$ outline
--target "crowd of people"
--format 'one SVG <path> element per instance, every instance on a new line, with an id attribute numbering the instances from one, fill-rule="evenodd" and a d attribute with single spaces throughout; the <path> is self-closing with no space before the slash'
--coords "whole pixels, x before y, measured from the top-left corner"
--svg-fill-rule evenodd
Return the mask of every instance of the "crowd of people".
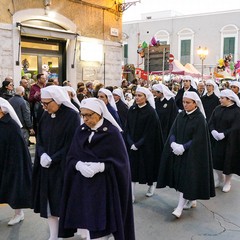
<path id="1" fill-rule="evenodd" d="M 240 151 L 237 146 L 240 142 L 240 102 L 239 98 L 240 86 L 239 81 L 232 81 L 228 88 L 223 90 L 211 79 L 197 84 L 191 76 L 183 76 L 181 83 L 169 85 L 157 82 L 145 85 L 144 81 L 134 79 L 131 83 L 126 80 L 122 81 L 121 86 L 105 86 L 101 83 L 79 82 L 76 90 L 71 86 L 71 82 L 66 80 L 61 84 L 55 79 L 50 80 L 43 74 L 37 74 L 35 82 L 31 83 L 23 76 L 18 86 L 14 88 L 13 79 L 9 76 L 3 81 L 0 93 L 0 203 L 8 203 L 14 210 L 14 215 L 7 225 L 12 226 L 24 220 L 23 208 L 31 208 L 42 217 L 47 219 L 50 232 L 49 240 L 72 237 L 75 233 L 87 240 L 93 239 L 106 240 L 112 236 L 117 240 L 135 240 L 133 204 L 138 201 L 135 197 L 136 183 L 147 185 L 146 197 L 153 196 L 156 188 L 173 187 L 179 194 L 178 206 L 171 213 L 177 218 L 181 217 L 183 210 L 196 207 L 199 199 L 206 200 L 215 196 L 215 188 L 220 187 L 225 194 L 231 190 L 232 174 L 240 175 Z M 36 137 L 36 150 L 33 166 L 28 148 L 31 134 Z"/>

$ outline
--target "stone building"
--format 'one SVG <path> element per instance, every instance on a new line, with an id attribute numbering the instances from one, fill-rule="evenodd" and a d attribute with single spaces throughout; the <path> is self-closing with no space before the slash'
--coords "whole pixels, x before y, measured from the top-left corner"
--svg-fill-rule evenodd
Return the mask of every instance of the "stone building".
<path id="1" fill-rule="evenodd" d="M 47 72 L 48 76 L 53 78 L 58 77 L 60 84 L 65 80 L 70 80 L 74 88 L 78 81 L 99 81 L 107 85 L 120 85 L 121 80 L 122 46 L 121 42 L 122 38 L 122 15 L 118 7 L 121 1 L 109 0 L 45 0 L 1 0 L 0 7 L 0 81 L 3 81 L 6 76 L 13 76 L 15 85 L 18 85 L 21 75 L 26 74 L 36 75 L 38 73 Z"/>
<path id="2" fill-rule="evenodd" d="M 204 74 L 208 74 L 213 73 L 214 69 L 220 59 L 232 53 L 234 63 L 235 62 L 240 59 L 240 53 L 239 49 L 240 43 L 240 24 L 239 20 L 240 14 L 240 9 L 235 9 L 237 10 L 187 15 L 180 15 L 171 11 L 166 11 L 142 14 L 142 19 L 138 21 L 126 22 L 123 25 L 123 32 L 124 48 L 128 50 L 127 54 L 125 54 L 125 62 L 133 64 L 137 67 L 144 68 L 144 62 L 137 52 L 138 44 L 144 41 L 149 43 L 153 36 L 163 44 L 170 44 L 170 51 L 174 56 L 178 60 L 183 64 L 190 63 L 194 65 L 199 71 L 203 70 Z M 197 53 L 199 46 L 208 48 L 208 54 L 202 65 L 201 60 Z"/>

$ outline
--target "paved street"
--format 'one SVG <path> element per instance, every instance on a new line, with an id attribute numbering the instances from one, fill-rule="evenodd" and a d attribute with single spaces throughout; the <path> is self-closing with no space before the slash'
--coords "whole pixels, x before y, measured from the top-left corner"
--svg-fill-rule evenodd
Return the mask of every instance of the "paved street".
<path id="1" fill-rule="evenodd" d="M 240 240 L 240 178 L 235 175 L 232 184 L 232 190 L 228 193 L 224 193 L 217 189 L 216 197 L 208 201 L 197 201 L 197 208 L 184 211 L 182 216 L 179 220 L 170 214 L 177 205 L 178 195 L 173 189 L 157 189 L 155 195 L 151 198 L 144 197 L 148 186 L 140 185 L 136 185 L 136 202 L 134 206 L 136 237 L 137 240 L 211 240 Z M 8 227 L 7 223 L 12 216 L 13 212 L 8 205 L 0 205 L 0 240 L 47 240 L 49 236 L 47 220 L 40 218 L 38 214 L 34 214 L 30 209 L 24 210 L 25 214 L 25 220 L 16 226 Z M 68 239 L 79 239 L 77 236 Z"/>

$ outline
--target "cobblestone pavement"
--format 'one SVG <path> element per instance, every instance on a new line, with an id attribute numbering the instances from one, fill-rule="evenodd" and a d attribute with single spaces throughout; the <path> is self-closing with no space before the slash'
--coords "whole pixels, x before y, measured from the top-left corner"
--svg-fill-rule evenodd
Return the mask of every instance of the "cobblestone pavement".
<path id="1" fill-rule="evenodd" d="M 136 202 L 134 205 L 134 209 L 136 236 L 136 240 L 216 240 L 240 240 L 240 177 L 234 176 L 232 183 L 232 190 L 228 193 L 223 193 L 220 189 L 216 189 L 216 197 L 206 201 L 198 200 L 196 208 L 184 211 L 180 219 L 176 219 L 171 213 L 177 204 L 178 198 L 178 194 L 172 189 L 167 188 L 163 189 L 157 189 L 153 197 L 149 198 L 145 197 L 147 186 L 143 185 L 136 185 Z M 7 223 L 12 216 L 13 212 L 11 208 L 7 205 L 2 204 L 0 207 L 0 240 L 47 240 L 49 236 L 47 221 L 36 214 L 29 209 L 24 210 L 25 214 L 25 220 L 19 224 L 8 228 Z M 34 155 L 34 146 L 30 145 L 30 151 L 33 158 Z M 76 236 L 68 239 L 80 239 Z"/>

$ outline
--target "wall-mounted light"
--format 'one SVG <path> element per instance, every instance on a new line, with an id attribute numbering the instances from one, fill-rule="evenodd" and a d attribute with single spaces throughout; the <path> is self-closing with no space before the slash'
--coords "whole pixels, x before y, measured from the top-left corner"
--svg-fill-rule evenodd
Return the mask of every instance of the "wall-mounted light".
<path id="1" fill-rule="evenodd" d="M 125 2 L 119 3 L 117 5 L 117 11 L 119 12 L 123 12 L 127 10 L 127 9 L 133 5 L 136 5 L 136 3 L 141 3 L 141 0 L 138 1 L 128 2 L 123 1 Z"/>
<path id="2" fill-rule="evenodd" d="M 51 0 L 44 0 L 44 5 L 45 9 L 46 7 L 50 7 L 51 5 Z"/>

